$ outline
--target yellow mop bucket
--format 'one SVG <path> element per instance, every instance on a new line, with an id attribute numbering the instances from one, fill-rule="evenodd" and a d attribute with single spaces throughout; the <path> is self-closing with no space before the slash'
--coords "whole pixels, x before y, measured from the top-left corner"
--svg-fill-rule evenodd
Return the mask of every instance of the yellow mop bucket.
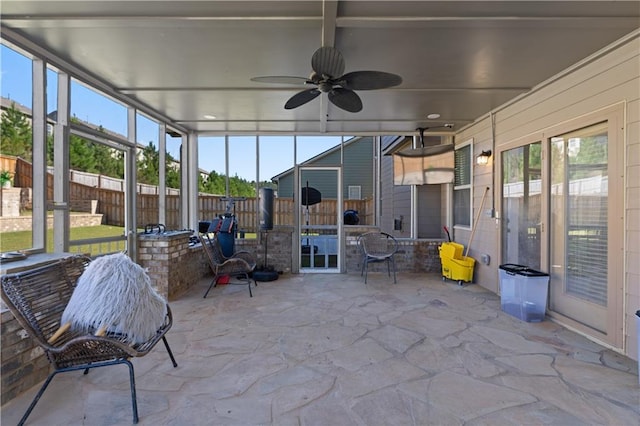
<path id="1" fill-rule="evenodd" d="M 463 256 L 463 245 L 452 242 L 444 242 L 439 248 L 442 270 L 442 274 L 443 280 L 448 279 L 456 281 L 461 285 L 464 282 L 471 282 L 473 278 L 475 259 L 467 256 Z"/>

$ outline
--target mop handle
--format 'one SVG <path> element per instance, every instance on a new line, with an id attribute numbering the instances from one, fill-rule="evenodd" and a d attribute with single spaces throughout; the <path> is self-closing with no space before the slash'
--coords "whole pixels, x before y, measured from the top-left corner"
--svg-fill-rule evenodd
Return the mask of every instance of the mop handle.
<path id="1" fill-rule="evenodd" d="M 443 226 L 444 230 L 446 233 L 448 238 L 448 242 L 451 243 L 452 241 L 451 242 L 451 237 L 448 229 L 447 226 Z"/>
<path id="2" fill-rule="evenodd" d="M 476 230 L 483 207 L 486 195 L 490 188 L 486 187 L 482 197 L 480 207 L 477 213 L 475 222 L 474 222 L 470 238 L 467 247 L 465 254 L 465 258 L 467 256 Z"/>

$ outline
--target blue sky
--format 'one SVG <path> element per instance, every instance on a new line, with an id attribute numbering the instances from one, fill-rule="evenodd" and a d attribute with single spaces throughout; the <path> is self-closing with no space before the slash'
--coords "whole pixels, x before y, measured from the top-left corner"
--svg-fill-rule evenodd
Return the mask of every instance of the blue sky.
<path id="1" fill-rule="evenodd" d="M 71 115 L 79 119 L 123 135 L 127 134 L 127 113 L 125 107 L 91 90 L 72 80 L 71 95 Z M 28 58 L 3 45 L 0 52 L 1 73 L 0 84 L 2 97 L 9 98 L 31 109 L 32 100 L 32 65 Z M 294 166 L 293 153 L 293 137 L 260 136 L 260 180 L 266 180 Z M 251 181 L 257 179 L 255 161 L 255 137 L 234 136 L 230 138 L 230 154 L 229 167 L 231 176 L 235 175 Z M 201 137 L 199 147 L 199 168 L 224 174 L 224 137 Z M 340 137 L 329 136 L 325 137 L 298 137 L 298 163 L 308 159 L 340 143 Z M 140 114 L 137 121 L 138 143 L 147 145 L 151 142 L 158 147 L 158 124 Z M 179 158 L 180 139 L 168 137 L 167 142 L 167 150 L 175 159 Z M 55 94 L 57 90 L 56 72 L 49 71 L 47 75 L 48 93 Z M 56 98 L 54 94 L 47 99 L 47 113 L 56 111 Z M 278 143 L 278 149 L 273 148 L 274 143 Z"/>

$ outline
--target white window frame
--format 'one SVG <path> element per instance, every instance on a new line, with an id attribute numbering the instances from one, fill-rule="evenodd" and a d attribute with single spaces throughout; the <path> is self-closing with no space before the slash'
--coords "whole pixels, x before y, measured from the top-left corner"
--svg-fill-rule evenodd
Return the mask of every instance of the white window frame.
<path id="1" fill-rule="evenodd" d="M 361 186 L 359 185 L 348 185 L 348 195 L 347 199 L 352 200 L 360 200 L 362 199 L 362 195 Z"/>
<path id="2" fill-rule="evenodd" d="M 469 183 L 462 185 L 456 185 L 455 179 L 454 177 L 453 190 L 453 197 L 452 201 L 454 213 L 456 209 L 455 202 L 456 199 L 455 194 L 456 191 L 465 190 L 469 190 L 469 198 L 468 202 L 469 208 L 469 225 L 463 224 L 459 224 L 455 222 L 455 214 L 452 214 L 453 226 L 459 229 L 471 229 L 473 225 L 473 172 L 474 174 L 473 165 L 474 156 L 473 151 L 473 137 L 460 144 L 455 146 L 455 151 L 469 147 L 469 154 L 468 158 L 469 164 Z"/>

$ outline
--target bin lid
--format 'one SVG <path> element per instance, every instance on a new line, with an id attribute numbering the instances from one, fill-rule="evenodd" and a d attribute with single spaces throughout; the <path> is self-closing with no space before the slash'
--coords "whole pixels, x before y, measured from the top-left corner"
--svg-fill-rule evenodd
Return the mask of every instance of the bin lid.
<path id="1" fill-rule="evenodd" d="M 503 265 L 499 265 L 499 269 L 501 269 L 509 273 L 514 274 L 518 272 L 519 271 L 527 269 L 528 268 L 524 265 L 514 264 L 501 264 Z"/>
<path id="2" fill-rule="evenodd" d="M 504 264 L 499 266 L 500 269 L 505 270 L 508 274 L 512 275 L 516 274 L 531 277 L 541 277 L 548 276 L 549 274 L 539 271 L 530 268 L 524 265 L 512 264 Z"/>

